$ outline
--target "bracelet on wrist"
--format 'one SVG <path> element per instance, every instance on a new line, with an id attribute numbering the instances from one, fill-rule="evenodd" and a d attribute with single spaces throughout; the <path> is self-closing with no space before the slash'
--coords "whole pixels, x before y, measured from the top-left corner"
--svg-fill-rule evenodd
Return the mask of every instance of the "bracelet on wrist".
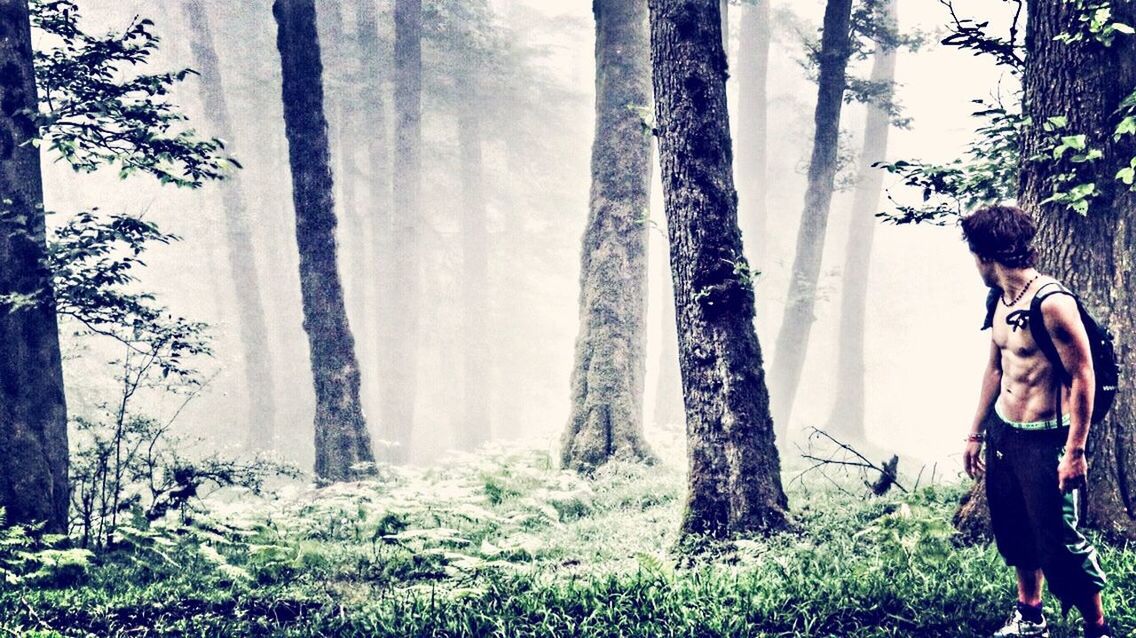
<path id="1" fill-rule="evenodd" d="M 980 443 L 984 441 L 984 434 L 980 433 L 969 433 L 963 441 L 970 442 L 975 442 Z"/>

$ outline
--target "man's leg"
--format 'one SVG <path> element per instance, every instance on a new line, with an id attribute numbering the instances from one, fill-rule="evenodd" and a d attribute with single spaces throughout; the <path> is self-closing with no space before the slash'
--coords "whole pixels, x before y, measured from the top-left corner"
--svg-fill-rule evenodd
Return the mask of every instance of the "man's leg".
<path id="1" fill-rule="evenodd" d="M 1041 569 L 1027 570 L 1029 569 L 1016 568 L 1017 576 L 1019 602 L 1032 607 L 1037 607 L 1041 605 L 1042 599 L 1042 593 L 1043 575 Z"/>
<path id="2" fill-rule="evenodd" d="M 1097 592 L 1085 600 L 1075 605 L 1081 613 L 1083 619 L 1086 627 L 1099 627 L 1104 626 L 1105 622 L 1101 594 Z"/>

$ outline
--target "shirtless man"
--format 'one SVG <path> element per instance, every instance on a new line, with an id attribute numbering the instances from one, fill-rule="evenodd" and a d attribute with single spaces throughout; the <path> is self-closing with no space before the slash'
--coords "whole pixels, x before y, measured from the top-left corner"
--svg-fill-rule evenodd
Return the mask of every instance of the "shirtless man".
<path id="1" fill-rule="evenodd" d="M 965 470 L 973 479 L 985 474 L 992 526 L 998 551 L 1017 574 L 1018 602 L 1008 622 L 994 636 L 1049 636 L 1041 605 L 1043 577 L 1064 608 L 1076 606 L 1084 619 L 1086 638 L 1112 637 L 1103 615 L 1100 592 L 1106 583 L 1093 548 L 1077 530 L 1077 498 L 1086 478 L 1085 448 L 1092 410 L 1094 379 L 1089 341 L 1074 298 L 1066 293 L 1045 296 L 1041 306 L 1045 326 L 1029 326 L 1029 307 L 1036 293 L 1061 284 L 1034 269 L 1036 252 L 1031 245 L 1036 228 L 1028 214 L 1013 206 L 994 206 L 978 210 L 961 221 L 962 230 L 984 282 L 1000 297 L 986 327 L 993 327 L 990 354 L 982 380 L 979 404 L 964 453 Z M 1047 329 L 1072 383 L 1064 384 L 1031 335 L 1041 329 Z M 986 455 L 981 454 L 985 439 Z"/>

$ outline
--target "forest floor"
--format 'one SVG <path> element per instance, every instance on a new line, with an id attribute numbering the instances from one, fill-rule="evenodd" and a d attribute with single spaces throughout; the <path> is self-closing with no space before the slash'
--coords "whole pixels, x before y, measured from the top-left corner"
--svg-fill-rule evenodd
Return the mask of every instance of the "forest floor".
<path id="1" fill-rule="evenodd" d="M 298 486 L 285 487 L 271 500 L 219 496 L 191 523 L 125 531 L 125 546 L 69 568 L 66 559 L 0 591 L 0 632 L 15 636 L 291 636 L 714 637 L 719 636 L 980 637 L 1001 625 L 1013 598 L 1011 576 L 991 546 L 955 547 L 949 520 L 964 487 L 958 483 L 925 485 L 910 492 L 870 497 L 859 475 L 814 472 L 787 483 L 797 530 L 768 540 L 742 540 L 689 559 L 674 551 L 684 489 L 682 469 L 669 463 L 650 467 L 613 463 L 589 481 L 556 469 L 547 450 L 496 448 L 427 468 L 385 470 L 379 480 L 337 485 L 319 490 Z M 1102 545 L 1101 560 L 1111 580 L 1107 605 L 1122 636 L 1136 627 L 1136 552 Z M 1046 602 L 1055 637 L 1081 635 L 1075 612 L 1063 621 L 1052 599 Z"/>

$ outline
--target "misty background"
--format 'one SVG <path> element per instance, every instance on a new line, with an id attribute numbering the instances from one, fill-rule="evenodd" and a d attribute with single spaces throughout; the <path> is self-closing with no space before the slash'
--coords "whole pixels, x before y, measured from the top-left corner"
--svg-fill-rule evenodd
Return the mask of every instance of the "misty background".
<path id="1" fill-rule="evenodd" d="M 494 440 L 523 440 L 555 448 L 569 416 L 569 378 L 578 323 L 580 241 L 588 211 L 594 111 L 594 38 L 591 3 L 581 0 L 493 0 L 492 5 L 510 63 L 491 69 L 500 90 L 481 96 L 485 133 L 483 152 L 488 218 L 490 366 L 485 401 Z M 951 476 L 960 470 L 961 439 L 972 419 L 989 336 L 979 331 L 985 291 L 956 227 L 879 226 L 872 257 L 866 342 L 868 438 L 879 447 L 935 464 Z M 270 2 L 208 2 L 211 25 L 237 138 L 225 142 L 240 161 L 269 328 L 274 391 L 276 448 L 285 458 L 310 467 L 315 402 L 301 312 L 294 215 L 280 98 L 280 67 Z M 159 186 L 140 176 L 120 181 L 114 174 L 77 175 L 63 162 L 44 166 L 46 208 L 63 214 L 92 207 L 141 215 L 184 240 L 147 251 L 139 288 L 154 291 L 172 313 L 212 325 L 214 358 L 201 364 L 209 381 L 177 417 L 177 429 L 210 450 L 243 448 L 249 395 L 236 327 L 237 308 L 228 264 L 219 183 L 194 191 Z M 455 121 L 452 58 L 438 48 L 427 14 L 424 50 L 424 206 L 417 402 L 410 446 L 412 461 L 428 464 L 446 452 L 463 424 L 461 353 L 461 186 Z M 815 38 L 824 3 L 776 2 L 769 76 L 769 229 L 756 288 L 759 337 L 769 363 L 782 313 L 804 191 L 816 90 L 801 63 L 806 54 L 799 33 Z M 899 51 L 896 96 L 912 126 L 892 131 L 887 158 L 947 161 L 962 154 L 975 126 L 972 99 L 992 99 L 991 86 L 1011 94 L 1016 80 L 982 59 L 936 45 L 947 11 L 935 0 L 906 0 L 900 7 L 900 32 L 926 32 L 928 44 L 917 52 Z M 358 140 L 336 134 L 348 112 L 354 70 L 337 50 L 353 28 L 352 3 L 318 2 L 339 226 L 340 266 L 362 373 L 363 398 L 372 437 L 381 446 L 387 425 L 378 420 L 377 341 L 369 276 L 370 230 L 352 225 L 353 209 L 374 195 L 364 186 L 349 194 L 343 176 Z M 790 431 L 798 438 L 805 427 L 825 425 L 835 399 L 840 285 L 852 190 L 846 187 L 834 198 L 813 335 Z M 648 443 L 671 435 L 682 425 L 659 417 L 659 359 L 669 301 L 661 188 L 656 184 L 650 215 L 650 287 L 645 424 Z M 85 0 L 81 5 L 88 30 L 121 29 L 137 16 L 151 18 L 163 42 L 154 60 L 161 70 L 195 66 L 186 19 L 174 4 L 153 0 Z M 78 358 L 80 343 L 62 332 L 69 410 L 80 416 L 115 390 L 114 378 L 97 357 Z M 188 112 L 199 134 L 211 136 L 200 98 L 200 78 L 192 77 L 178 87 L 173 99 Z M 841 118 L 850 154 L 859 152 L 865 107 L 853 102 Z M 1011 18 L 1002 3 L 956 1 L 959 13 Z M 154 392 L 154 410 L 172 418 L 184 399 Z M 740 11 L 731 10 L 729 56 L 737 60 Z M 391 18 L 383 4 L 384 66 L 390 67 Z M 919 198 L 888 176 L 884 188 L 897 200 Z M 851 73 L 866 78 L 870 61 L 852 61 Z M 737 110 L 737 81 L 728 86 L 732 112 Z M 854 176 L 857 162 L 851 160 L 840 175 Z M 676 384 L 668 399 L 682 401 Z M 783 456 L 796 452 L 782 441 Z M 394 124 L 388 99 L 386 123 Z M 117 356 L 109 344 L 104 360 Z"/>

